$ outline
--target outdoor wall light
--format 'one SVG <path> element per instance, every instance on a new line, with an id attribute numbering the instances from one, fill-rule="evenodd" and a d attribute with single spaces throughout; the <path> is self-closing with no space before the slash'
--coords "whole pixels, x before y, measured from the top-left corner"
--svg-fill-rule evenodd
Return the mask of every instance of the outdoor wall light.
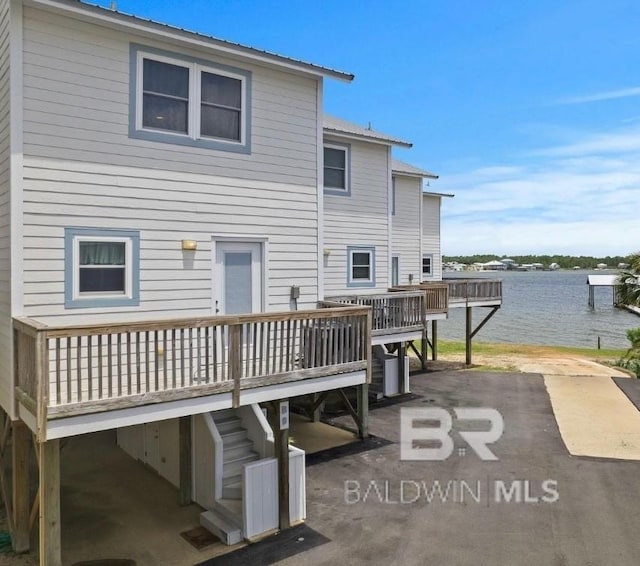
<path id="1" fill-rule="evenodd" d="M 197 241 L 193 240 L 182 240 L 182 250 L 185 251 L 195 251 L 197 248 Z"/>
<path id="2" fill-rule="evenodd" d="M 323 251 L 323 255 L 325 256 L 329 256 L 331 252 L 332 251 L 328 248 L 324 248 Z"/>

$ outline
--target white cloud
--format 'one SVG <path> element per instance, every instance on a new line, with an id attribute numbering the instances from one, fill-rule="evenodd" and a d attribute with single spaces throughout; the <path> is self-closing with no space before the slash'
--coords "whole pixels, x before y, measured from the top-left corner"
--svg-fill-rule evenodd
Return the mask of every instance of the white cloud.
<path id="1" fill-rule="evenodd" d="M 630 88 L 607 91 L 586 95 L 570 97 L 557 100 L 555 104 L 565 105 L 589 103 L 594 102 L 617 99 L 640 96 L 640 87 L 630 87 Z"/>
<path id="2" fill-rule="evenodd" d="M 451 176 L 443 175 L 437 190 L 456 193 L 456 198 L 443 204 L 443 253 L 450 255 L 494 252 L 499 254 L 550 253 L 596 255 L 626 254 L 640 248 L 640 130 L 588 135 L 584 140 L 538 151 L 526 163 L 485 167 Z"/>

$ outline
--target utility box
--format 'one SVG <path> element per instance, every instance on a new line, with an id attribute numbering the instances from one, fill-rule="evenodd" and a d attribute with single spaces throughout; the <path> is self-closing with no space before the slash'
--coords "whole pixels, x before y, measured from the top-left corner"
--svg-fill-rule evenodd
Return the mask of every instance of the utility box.
<path id="1" fill-rule="evenodd" d="M 404 379 L 405 388 L 403 391 L 402 388 L 403 382 L 399 379 L 398 360 L 397 356 L 389 356 L 384 359 L 383 395 L 387 397 L 403 393 L 407 393 L 410 391 L 409 384 L 409 357 L 405 356 L 404 370 L 405 374 Z"/>

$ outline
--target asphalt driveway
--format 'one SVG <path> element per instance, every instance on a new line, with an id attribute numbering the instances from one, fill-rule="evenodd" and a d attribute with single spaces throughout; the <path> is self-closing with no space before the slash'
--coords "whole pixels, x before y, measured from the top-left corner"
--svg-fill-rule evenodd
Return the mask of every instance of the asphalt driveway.
<path id="1" fill-rule="evenodd" d="M 562 442 L 542 376 L 534 374 L 489 373 L 465 371 L 424 374 L 412 378 L 413 399 L 371 410 L 370 432 L 392 442 L 374 449 L 313 464 L 307 468 L 308 525 L 329 541 L 277 563 L 291 565 L 390 564 L 417 565 L 598 565 L 635 566 L 640 563 L 640 462 L 576 457 L 569 455 Z M 416 408 L 436 407 L 450 411 L 457 407 L 484 407 L 498 410 L 504 421 L 504 434 L 489 447 L 498 460 L 482 461 L 456 431 L 487 430 L 488 422 L 453 420 L 454 451 L 443 461 L 400 461 L 400 412 L 403 407 Z"/>

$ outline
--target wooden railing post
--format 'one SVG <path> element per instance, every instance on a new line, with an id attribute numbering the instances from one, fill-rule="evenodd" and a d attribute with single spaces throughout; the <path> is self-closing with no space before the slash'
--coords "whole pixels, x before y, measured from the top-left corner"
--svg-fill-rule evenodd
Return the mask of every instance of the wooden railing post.
<path id="1" fill-rule="evenodd" d="M 241 358 L 242 338 L 241 336 L 242 324 L 234 324 L 229 326 L 229 374 L 234 383 L 233 388 L 233 407 L 235 408 L 240 406 L 240 381 L 242 376 L 241 365 Z"/>
<path id="2" fill-rule="evenodd" d="M 367 374 L 366 379 L 367 384 L 371 384 L 372 374 L 372 345 L 371 341 L 372 337 L 372 313 L 370 309 L 367 314 L 366 325 L 364 334 L 363 339 L 363 351 L 366 352 L 367 370 L 366 369 Z"/>
<path id="3" fill-rule="evenodd" d="M 37 388 L 37 438 L 40 443 L 46 441 L 47 421 L 47 410 L 49 398 L 49 356 L 47 339 L 47 335 L 45 331 L 38 331 L 36 336 L 35 345 L 35 372 Z"/>

